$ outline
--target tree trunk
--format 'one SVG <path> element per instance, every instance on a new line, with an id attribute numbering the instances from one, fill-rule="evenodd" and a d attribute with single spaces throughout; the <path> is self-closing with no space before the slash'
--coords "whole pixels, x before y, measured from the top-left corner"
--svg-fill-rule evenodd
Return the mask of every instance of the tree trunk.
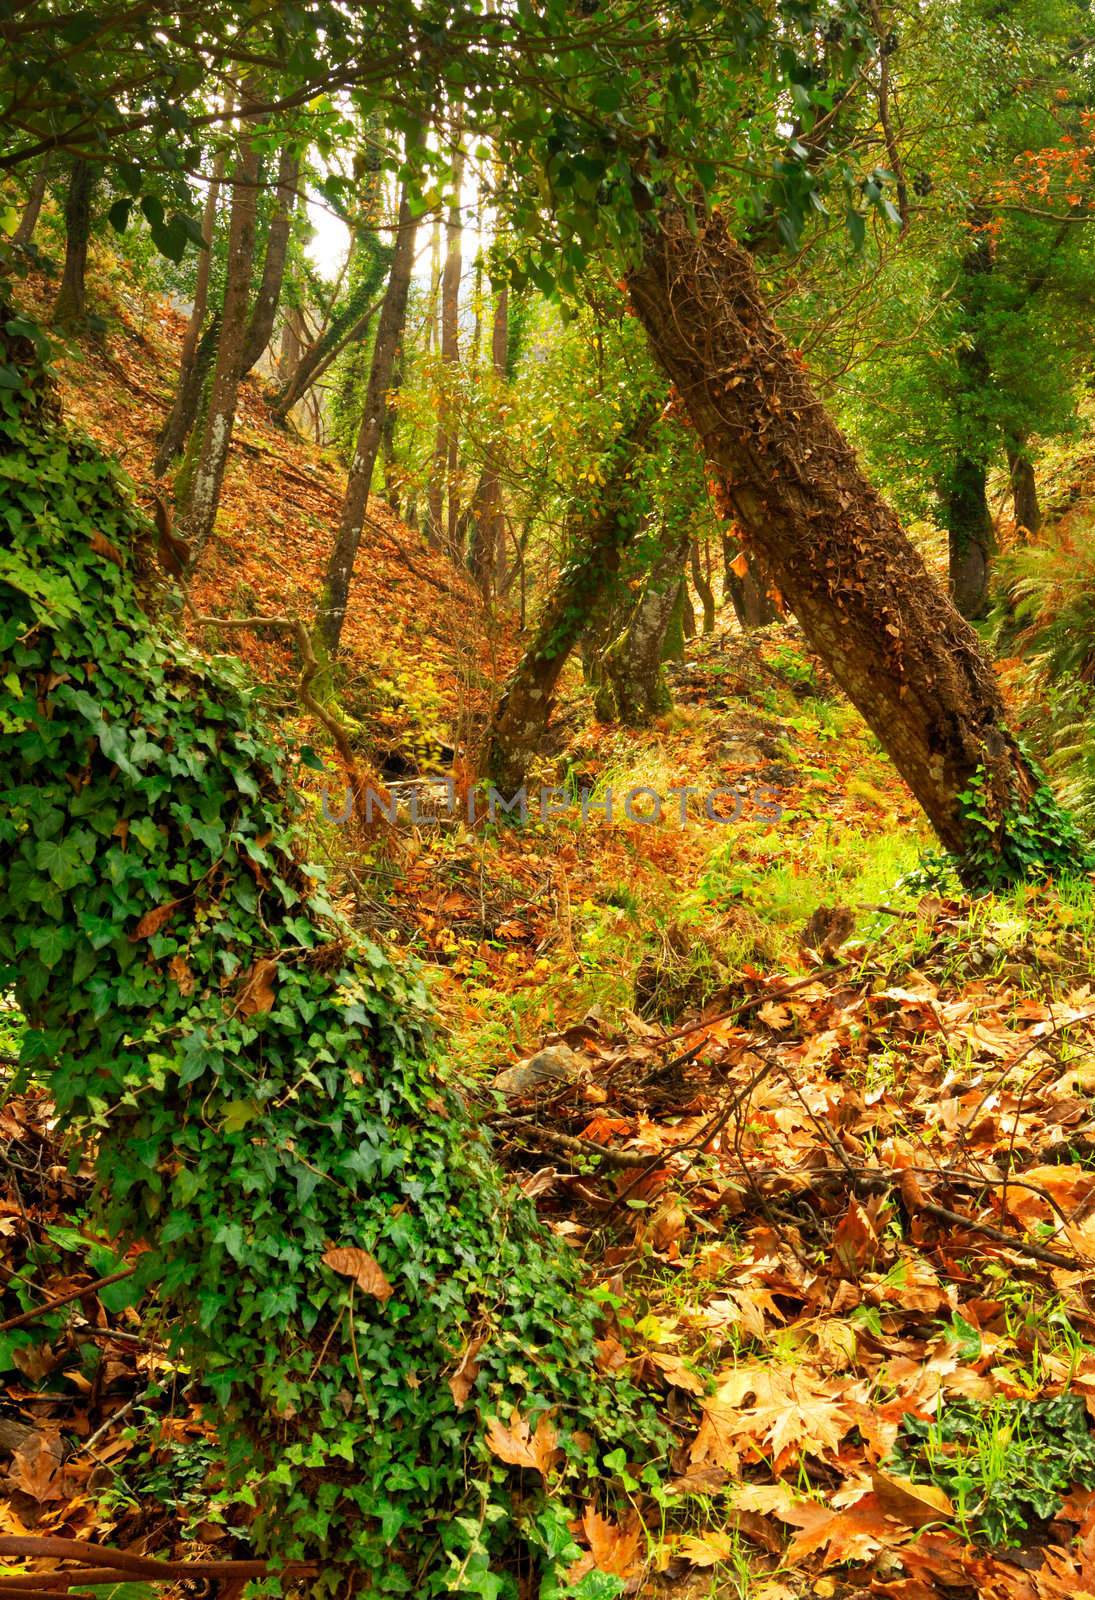
<path id="1" fill-rule="evenodd" d="M 486 448 L 483 471 L 476 493 L 472 517 L 469 565 L 482 594 L 488 598 L 497 575 L 500 555 L 504 555 L 504 522 L 501 491 L 502 440 L 492 437 Z M 494 305 L 491 352 L 494 381 L 500 388 L 506 381 L 508 337 L 508 284 L 502 283 Z"/>
<path id="2" fill-rule="evenodd" d="M 233 177 L 226 280 L 219 339 L 208 410 L 193 475 L 188 484 L 186 497 L 177 508 L 176 521 L 179 534 L 190 546 L 193 564 L 199 560 L 214 526 L 233 431 L 249 308 L 251 271 L 255 239 L 259 156 L 245 121 Z"/>
<path id="3" fill-rule="evenodd" d="M 47 153 L 37 165 L 31 183 L 27 199 L 17 227 L 12 237 L 12 244 L 25 248 L 31 243 L 45 197 L 51 163 L 51 153 Z"/>
<path id="4" fill-rule="evenodd" d="M 1005 825 L 1037 785 L 1008 728 L 1000 691 L 976 635 L 931 578 L 894 514 L 864 477 L 851 447 L 832 422 L 764 305 L 749 254 L 730 237 L 720 217 L 702 220 L 694 236 L 681 209 L 669 206 L 660 227 L 650 226 L 641 265 L 630 274 L 631 296 L 658 358 L 681 393 L 708 457 L 720 473 L 735 513 L 813 646 L 889 753 L 947 848 L 970 861 L 983 839 L 959 797 L 982 768 L 985 810 L 1000 826 L 988 848 L 1006 849 Z"/>
<path id="5" fill-rule="evenodd" d="M 407 298 L 414 259 L 416 223 L 411 210 L 408 188 L 404 185 L 400 199 L 395 245 L 388 282 L 380 312 L 362 418 L 349 471 L 339 530 L 327 569 L 321 607 L 317 618 L 319 635 L 331 658 L 339 646 L 356 555 L 360 542 L 372 477 L 379 448 L 387 394 L 406 317 Z"/>
<path id="6" fill-rule="evenodd" d="M 692 540 L 690 552 L 690 565 L 692 582 L 701 603 L 703 612 L 703 635 L 713 634 L 716 624 L 716 603 L 713 589 L 709 579 L 703 568 L 698 540 Z"/>
<path id="7" fill-rule="evenodd" d="M 743 574 L 736 570 L 734 563 L 739 561 L 743 553 L 739 546 L 736 550 L 730 535 L 723 531 L 721 538 L 724 566 L 723 597 L 731 602 L 740 628 L 745 632 L 775 621 L 777 613 L 768 593 L 767 586 L 758 570 L 755 558 L 749 555 L 745 556 L 746 566 Z"/>
<path id="8" fill-rule="evenodd" d="M 455 554 L 455 530 L 459 509 L 455 471 L 458 442 L 450 399 L 445 392 L 445 373 L 438 408 L 438 424 L 427 496 L 428 511 L 427 536 L 433 548 L 448 548 L 450 554 Z M 457 145 L 453 163 L 453 190 L 446 222 L 446 250 L 440 293 L 441 360 L 445 367 L 454 366 L 459 363 L 459 295 L 462 266 L 462 233 L 460 199 L 464 162 L 463 139 L 457 129 Z M 446 489 L 448 496 L 447 516 L 445 506 Z"/>
<path id="9" fill-rule="evenodd" d="M 197 261 L 193 306 L 180 354 L 180 367 L 173 406 L 161 436 L 153 468 L 154 477 L 162 476 L 172 459 L 185 445 L 198 411 L 201 383 L 204 377 L 198 374 L 198 354 L 207 308 L 218 200 L 225 168 L 225 151 L 217 150 L 212 169 L 203 212 L 202 235 L 205 242 Z"/>
<path id="10" fill-rule="evenodd" d="M 488 732 L 482 767 L 489 779 L 504 792 L 515 790 L 522 782 L 547 727 L 559 678 L 572 649 L 612 588 L 623 553 L 643 524 L 643 508 L 633 482 L 633 464 L 645 445 L 660 406 L 652 396 L 645 401 L 630 427 L 616 439 L 602 486 L 592 506 L 589 528 L 573 558 L 564 565 L 537 625 L 533 639 L 504 689 Z"/>
<path id="11" fill-rule="evenodd" d="M 1031 535 L 1036 534 L 1041 529 L 1042 517 L 1034 469 L 1025 440 L 1010 441 L 1007 447 L 1007 455 L 1016 529 Z"/>
<path id="12" fill-rule="evenodd" d="M 394 400 L 403 384 L 403 344 L 401 338 L 397 349 L 385 402 L 381 428 L 380 449 L 385 498 L 393 513 L 398 517 L 400 510 L 400 493 L 396 474 L 395 451 L 395 438 L 398 422 L 398 406 Z"/>
<path id="13" fill-rule="evenodd" d="M 62 280 L 50 320 L 57 326 L 68 326 L 84 318 L 86 300 L 85 277 L 90 234 L 92 201 L 99 177 L 99 169 L 87 160 L 77 156 L 72 163 L 64 210 L 66 237 L 66 251 Z"/>
<path id="14" fill-rule="evenodd" d="M 965 442 L 956 448 L 945 487 L 945 517 L 948 534 L 950 591 L 958 610 L 969 619 L 983 618 L 989 607 L 989 579 L 995 542 L 993 522 L 987 496 L 988 440 L 989 425 L 985 410 L 986 396 L 991 392 L 992 374 L 983 339 L 985 286 L 993 266 L 988 234 L 981 227 L 963 258 L 956 296 L 963 320 L 956 355 L 958 384 L 954 402 L 957 437 Z M 971 210 L 971 223 L 981 223 L 987 220 L 978 208 Z"/>
<path id="15" fill-rule="evenodd" d="M 278 381 L 284 386 L 300 360 L 302 342 L 301 337 L 301 315 L 295 307 L 290 307 L 284 314 L 277 370 Z"/>
<path id="16" fill-rule="evenodd" d="M 672 703 L 663 670 L 663 661 L 683 656 L 685 606 L 688 602 L 682 572 L 688 558 L 689 535 L 686 531 L 670 537 L 653 565 L 621 634 L 610 644 L 603 657 L 604 668 L 611 685 L 618 719 L 627 726 L 642 726 L 671 709 Z"/>
<path id="17" fill-rule="evenodd" d="M 301 161 L 299 153 L 290 146 L 283 146 L 280 155 L 274 210 L 269 227 L 262 277 L 244 342 L 241 375 L 246 376 L 254 367 L 269 344 L 281 295 L 293 219 Z"/>
<path id="18" fill-rule="evenodd" d="M 378 292 L 391 263 L 391 251 L 378 245 L 372 252 L 369 265 L 353 288 L 341 309 L 298 359 L 279 392 L 273 408 L 276 416 L 283 420 L 326 371 L 342 351 L 351 345 L 365 340 L 382 299 Z"/>
<path id="19" fill-rule="evenodd" d="M 964 617 L 975 619 L 983 617 L 989 608 L 989 579 L 994 539 L 993 522 L 987 494 L 987 473 L 984 463 L 959 451 L 952 464 L 947 504 L 950 591 L 955 604 Z"/>

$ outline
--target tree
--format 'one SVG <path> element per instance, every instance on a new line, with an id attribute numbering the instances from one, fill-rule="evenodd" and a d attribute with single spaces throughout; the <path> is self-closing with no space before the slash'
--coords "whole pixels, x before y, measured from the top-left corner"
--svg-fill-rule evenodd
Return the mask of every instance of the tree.
<path id="1" fill-rule="evenodd" d="M 65 237 L 65 259 L 61 284 L 54 304 L 51 321 L 60 326 L 72 325 L 84 317 L 86 290 L 85 284 L 87 259 L 91 228 L 92 203 L 98 181 L 98 169 L 89 161 L 77 156 L 71 163 L 64 209 Z"/>
<path id="2" fill-rule="evenodd" d="M 443 369 L 433 461 L 427 495 L 427 536 L 434 548 L 446 548 L 455 555 L 455 533 L 459 510 L 456 474 L 458 439 L 451 400 L 444 388 L 453 368 L 459 363 L 459 299 L 462 264 L 461 190 L 464 170 L 464 149 L 460 126 L 457 120 L 452 171 L 452 189 L 446 222 L 446 250 L 440 285 L 440 355 Z"/>
<path id="3" fill-rule="evenodd" d="M 687 561 L 690 538 L 687 526 L 671 532 L 663 526 L 657 540 L 659 548 L 621 632 L 603 652 L 602 665 L 614 698 L 616 716 L 626 725 L 641 726 L 671 709 L 672 702 L 662 669 L 663 661 L 674 653 L 671 629 L 675 621 L 683 643 L 683 613 L 685 602 L 683 569 Z"/>
<path id="4" fill-rule="evenodd" d="M 287 140 L 281 146 L 273 212 L 268 230 L 262 275 L 244 341 L 240 376 L 247 376 L 269 345 L 282 292 L 301 163 L 299 151 Z"/>
<path id="5" fill-rule="evenodd" d="M 417 224 L 412 210 L 409 183 L 404 183 L 400 196 L 394 250 L 378 324 L 364 406 L 348 476 L 339 529 L 328 563 L 316 630 L 331 658 L 338 649 L 380 441 L 387 395 L 403 329 L 414 256 L 414 246 Z M 408 138 L 409 151 L 417 141 Z"/>
<path id="6" fill-rule="evenodd" d="M 179 372 L 172 408 L 160 438 L 153 469 L 155 477 L 162 476 L 173 458 L 185 445 L 197 415 L 202 384 L 208 363 L 199 363 L 199 348 L 208 305 L 218 202 L 225 169 L 226 153 L 222 145 L 215 153 L 208 183 L 202 221 L 203 244 L 196 268 L 192 308 L 181 350 Z M 220 313 L 216 317 L 216 333 L 220 334 Z"/>
<path id="7" fill-rule="evenodd" d="M 592 498 L 572 556 L 562 568 L 546 601 L 530 642 L 502 692 L 488 731 L 482 765 L 489 779 L 505 792 L 515 790 L 522 782 L 547 727 L 559 679 L 570 654 L 612 590 L 619 571 L 623 552 L 643 528 L 648 501 L 637 467 L 638 458 L 646 449 L 659 409 L 659 396 L 652 392 L 614 442 L 601 471 L 602 484 Z"/>
<path id="8" fill-rule="evenodd" d="M 231 184 L 232 194 L 224 298 L 208 409 L 193 468 L 187 479 L 183 497 L 177 509 L 177 532 L 189 546 L 193 563 L 198 561 L 213 530 L 233 430 L 247 328 L 256 221 L 259 156 L 248 126 L 246 105 Z"/>
<path id="9" fill-rule="evenodd" d="M 757 550 L 811 643 L 892 758 L 946 847 L 961 859 L 970 882 L 1067 866 L 1076 838 L 1012 736 L 994 675 L 974 633 L 932 580 L 894 514 L 864 477 L 850 447 L 829 417 L 764 305 L 752 260 L 717 214 L 691 221 L 683 207 L 667 203 L 648 223 L 643 261 L 628 274 L 632 300 L 658 358 L 681 396 L 749 545 Z"/>
<path id="10" fill-rule="evenodd" d="M 48 153 L 38 163 L 34 171 L 23 210 L 18 224 L 12 236 L 12 244 L 25 248 L 32 241 L 46 193 L 52 162 Z"/>

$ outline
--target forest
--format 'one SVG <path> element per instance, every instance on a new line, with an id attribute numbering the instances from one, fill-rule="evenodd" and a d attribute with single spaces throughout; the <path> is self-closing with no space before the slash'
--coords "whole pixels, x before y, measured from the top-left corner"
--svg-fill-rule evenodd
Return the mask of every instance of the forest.
<path id="1" fill-rule="evenodd" d="M 484 1600 L 1091 1600 L 1095 1586 L 1095 25 L 1091 0 L 187 0 L 0 0 L 0 1600 L 231 1600 L 477 1596 Z"/>

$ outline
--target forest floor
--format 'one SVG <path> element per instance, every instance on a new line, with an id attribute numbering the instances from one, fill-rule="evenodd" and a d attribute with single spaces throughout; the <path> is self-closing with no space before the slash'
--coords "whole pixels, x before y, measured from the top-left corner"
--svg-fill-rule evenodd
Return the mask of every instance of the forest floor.
<path id="1" fill-rule="evenodd" d="M 728 613 L 672 670 L 676 710 L 643 733 L 597 725 L 577 675 L 568 676 L 552 752 L 533 779 L 569 791 L 569 810 L 520 829 L 486 822 L 369 828 L 325 822 L 310 786 L 305 825 L 347 911 L 428 973 L 449 1058 L 470 1078 L 505 1165 L 580 1258 L 606 1309 L 599 1360 L 606 1372 L 624 1368 L 655 1397 L 675 1443 L 664 1461 L 641 1470 L 617 1463 L 635 1512 L 607 1517 L 590 1505 L 574 1524 L 585 1560 L 650 1596 L 876 1596 L 1038 1600 L 1095 1593 L 1095 1239 L 1095 898 L 1090 880 L 969 901 L 945 875 L 909 877 L 930 841 L 907 790 L 790 625 L 743 639 Z M 159 1554 L 246 1554 L 245 1531 L 215 1500 L 217 1440 L 162 1346 L 155 1305 L 131 1303 L 121 1261 L 84 1221 L 90 1171 L 58 1138 L 44 1089 L 0 1101 L 0 1228 L 7 1263 L 0 1293 L 0 1531 L 82 1537 Z M 364 759 L 390 783 L 464 762 L 493 686 L 516 650 L 512 627 L 488 618 L 465 578 L 373 500 L 366 562 L 347 623 L 348 693 Z M 338 508 L 340 474 L 334 461 L 271 426 L 258 385 L 247 384 L 215 549 L 193 592 L 201 613 L 307 615 Z M 122 459 L 141 497 L 174 372 L 180 324 L 172 312 L 131 300 L 125 325 L 64 363 L 65 400 L 72 416 Z M 262 632 L 232 639 L 268 709 L 302 739 L 320 741 L 293 699 L 288 657 Z M 623 793 L 640 785 L 668 798 L 655 826 L 620 818 Z M 703 797 L 716 788 L 742 792 L 741 816 L 722 824 L 704 815 Z M 579 790 L 602 802 L 611 787 L 617 814 L 580 816 Z M 0 1010 L 0 1053 L 10 1063 L 19 1019 Z M 670 793 L 680 784 L 696 790 L 686 826 Z"/>

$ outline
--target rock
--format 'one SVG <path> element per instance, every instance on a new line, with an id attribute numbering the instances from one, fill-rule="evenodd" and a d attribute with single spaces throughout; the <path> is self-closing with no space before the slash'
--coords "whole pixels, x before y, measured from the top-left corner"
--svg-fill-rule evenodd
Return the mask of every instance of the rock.
<path id="1" fill-rule="evenodd" d="M 492 1080 L 491 1087 L 512 1098 L 536 1092 L 551 1086 L 576 1081 L 583 1071 L 581 1058 L 567 1045 L 561 1044 L 545 1048 L 526 1060 L 502 1071 Z"/>

